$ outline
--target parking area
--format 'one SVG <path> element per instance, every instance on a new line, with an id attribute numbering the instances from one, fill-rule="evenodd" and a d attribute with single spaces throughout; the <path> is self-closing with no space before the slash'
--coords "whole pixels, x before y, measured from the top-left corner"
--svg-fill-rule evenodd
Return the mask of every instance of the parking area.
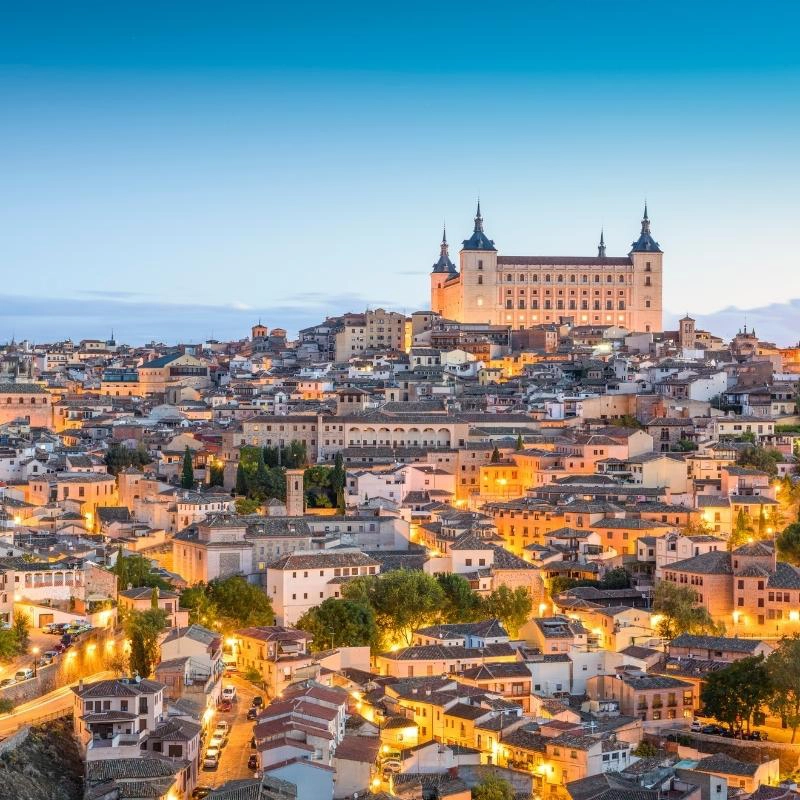
<path id="1" fill-rule="evenodd" d="M 222 750 L 218 768 L 213 771 L 200 770 L 199 784 L 215 788 L 228 781 L 254 777 L 254 771 L 247 767 L 248 758 L 256 751 L 251 750 L 250 745 L 253 729 L 253 722 L 247 719 L 247 712 L 251 705 L 253 697 L 260 693 L 252 685 L 238 677 L 232 676 L 223 678 L 223 686 L 234 685 L 237 690 L 237 698 L 230 712 L 218 712 L 216 720 L 226 720 L 231 727 L 228 743 Z"/>

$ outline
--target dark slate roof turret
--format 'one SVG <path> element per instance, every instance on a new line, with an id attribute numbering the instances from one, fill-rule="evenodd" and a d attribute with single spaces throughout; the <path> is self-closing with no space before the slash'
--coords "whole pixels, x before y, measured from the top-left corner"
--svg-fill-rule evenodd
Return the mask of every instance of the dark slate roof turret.
<path id="1" fill-rule="evenodd" d="M 643 218 L 641 224 L 641 230 L 640 237 L 632 245 L 631 253 L 636 252 L 651 252 L 662 253 L 659 244 L 653 238 L 650 231 L 650 221 L 648 215 L 647 204 L 645 203 Z"/>
<path id="2" fill-rule="evenodd" d="M 440 247 L 440 256 L 437 262 L 434 263 L 432 270 L 435 273 L 449 273 L 456 274 L 457 270 L 449 256 L 449 248 L 446 237 L 446 229 L 444 227 L 442 241 Z"/>
<path id="3" fill-rule="evenodd" d="M 496 251 L 493 240 L 491 240 L 485 235 L 483 227 L 483 219 L 481 215 L 480 200 L 478 200 L 474 229 L 472 236 L 468 239 L 463 241 L 463 250 L 483 250 Z"/>
<path id="4" fill-rule="evenodd" d="M 606 258 L 606 247 L 604 241 L 604 232 L 601 227 L 601 235 L 599 244 L 598 249 L 598 258 Z"/>

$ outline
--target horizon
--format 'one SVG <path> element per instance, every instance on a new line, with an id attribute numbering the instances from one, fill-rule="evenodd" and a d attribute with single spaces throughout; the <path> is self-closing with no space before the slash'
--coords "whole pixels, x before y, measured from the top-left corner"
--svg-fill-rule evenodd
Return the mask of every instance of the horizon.
<path id="1" fill-rule="evenodd" d="M 0 144 L 6 202 L 0 218 L 0 245 L 7 311 L 0 337 L 39 339 L 89 336 L 113 325 L 123 339 L 231 337 L 244 312 L 274 316 L 274 324 L 294 330 L 328 315 L 375 306 L 410 310 L 428 306 L 427 274 L 436 257 L 443 220 L 454 244 L 469 235 L 475 197 L 481 195 L 487 232 L 502 254 L 593 254 L 602 227 L 610 256 L 627 252 L 647 199 L 655 237 L 664 249 L 664 307 L 673 317 L 688 313 L 728 337 L 748 319 L 781 344 L 795 339 L 800 273 L 792 248 L 797 210 L 800 56 L 793 42 L 800 7 L 779 2 L 767 16 L 745 3 L 655 3 L 646 15 L 630 1 L 599 6 L 588 1 L 556 6 L 500 4 L 488 15 L 482 5 L 406 6 L 403 16 L 357 3 L 333 11 L 320 3 L 270 9 L 239 1 L 222 20 L 214 3 L 193 3 L 191 17 L 176 7 L 85 2 L 67 9 L 55 3 L 7 12 L 0 36 L 0 95 L 4 100 Z"/>

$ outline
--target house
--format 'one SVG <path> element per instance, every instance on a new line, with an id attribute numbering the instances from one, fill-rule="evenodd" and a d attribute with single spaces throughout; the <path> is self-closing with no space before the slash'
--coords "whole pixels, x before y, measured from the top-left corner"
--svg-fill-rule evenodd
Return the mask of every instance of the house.
<path id="1" fill-rule="evenodd" d="M 309 651 L 309 646 L 313 638 L 302 630 L 275 625 L 240 629 L 234 633 L 234 652 L 238 669 L 242 673 L 252 670 L 258 671 L 265 686 L 267 696 L 271 698 L 279 697 L 289 685 L 298 681 L 318 677 L 320 667 L 316 659 Z"/>
<path id="2" fill-rule="evenodd" d="M 164 611 L 167 617 L 166 626 L 171 628 L 188 626 L 189 611 L 179 608 L 179 594 L 171 591 L 148 587 L 138 587 L 136 588 L 129 588 L 119 592 L 117 596 L 118 608 L 122 611 L 146 611 L 152 608 L 154 602 L 160 610 Z"/>

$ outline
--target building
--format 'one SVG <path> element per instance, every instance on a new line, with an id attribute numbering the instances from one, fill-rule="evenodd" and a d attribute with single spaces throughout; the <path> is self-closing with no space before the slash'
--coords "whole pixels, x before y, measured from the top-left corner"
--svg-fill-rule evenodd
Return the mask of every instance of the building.
<path id="1" fill-rule="evenodd" d="M 442 240 L 440 255 L 431 272 L 431 309 L 443 317 L 459 321 L 510 325 L 516 329 L 569 320 L 575 325 L 598 324 L 616 325 L 631 331 L 657 332 L 662 330 L 662 251 L 650 233 L 650 220 L 645 206 L 640 235 L 626 257 L 608 257 L 602 235 L 597 257 L 499 256 L 494 243 L 485 233 L 479 202 L 473 232 L 462 244 L 458 270 L 449 258 L 446 236 Z"/>

